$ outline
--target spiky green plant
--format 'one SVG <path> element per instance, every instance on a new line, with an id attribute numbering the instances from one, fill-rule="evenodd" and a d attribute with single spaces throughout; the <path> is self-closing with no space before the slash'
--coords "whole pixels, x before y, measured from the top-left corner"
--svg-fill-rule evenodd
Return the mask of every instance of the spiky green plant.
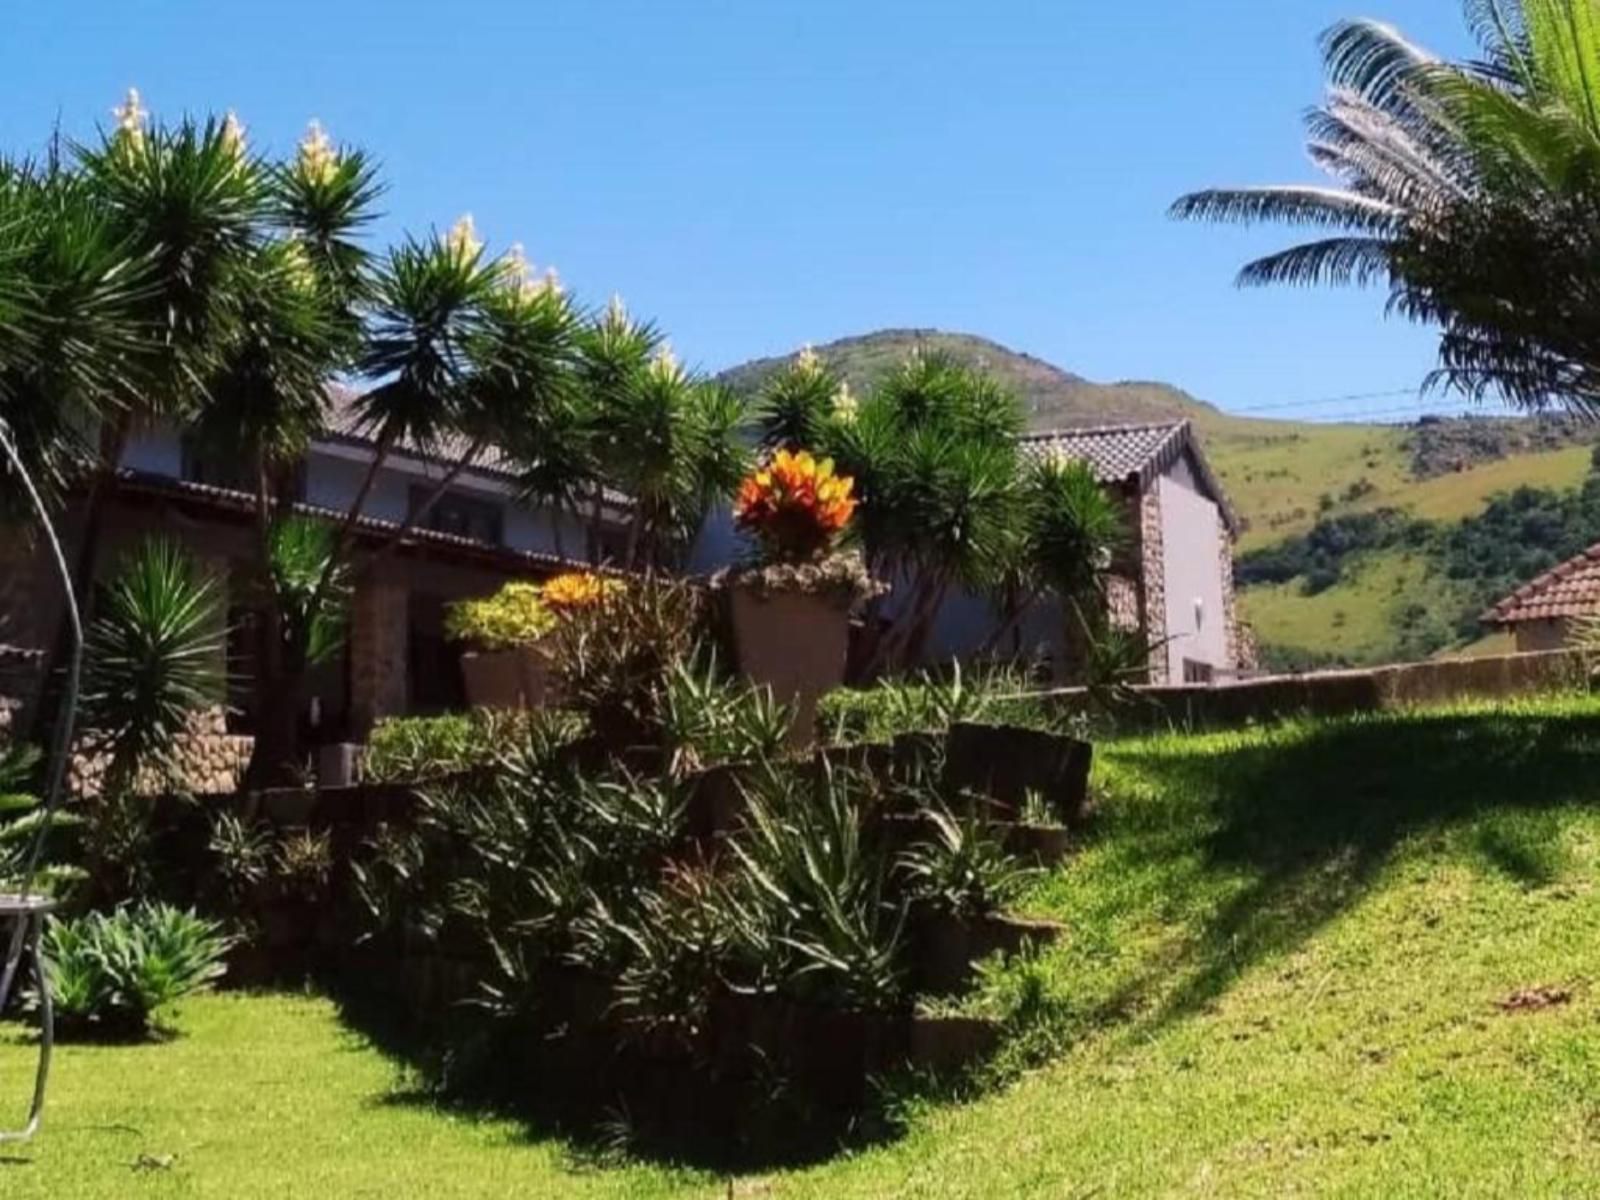
<path id="1" fill-rule="evenodd" d="M 71 1038 L 139 1039 L 150 1035 L 152 1017 L 159 1008 L 209 987 L 226 971 L 223 959 L 231 943 L 217 924 L 164 904 L 146 903 L 48 924 L 44 935 L 45 975 L 54 1006 L 58 1034 Z"/>
<path id="2" fill-rule="evenodd" d="M 222 700 L 224 679 L 223 617 L 217 586 L 174 541 L 154 537 L 127 555 L 105 592 L 100 614 L 89 629 L 86 641 L 84 703 L 85 722 L 110 758 L 103 787 L 110 795 L 128 791 L 140 769 L 166 770 L 172 766 L 172 754 L 192 715 Z"/>

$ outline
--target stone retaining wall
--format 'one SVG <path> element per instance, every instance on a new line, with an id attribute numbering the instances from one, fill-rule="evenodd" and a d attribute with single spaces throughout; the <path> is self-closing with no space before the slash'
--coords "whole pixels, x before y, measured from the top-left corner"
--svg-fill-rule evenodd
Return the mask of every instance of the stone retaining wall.
<path id="1" fill-rule="evenodd" d="M 1301 716 L 1332 716 L 1385 711 L 1474 699 L 1508 699 L 1587 687 L 1592 656 L 1569 650 L 1469 659 L 1445 660 L 1289 676 L 1278 676 L 1212 685 L 1142 687 L 1135 689 L 1141 699 L 1123 714 L 1130 723 L 1147 728 L 1206 728 Z M 1083 689 L 1067 689 L 1047 694 L 1046 698 L 1071 708 L 1084 704 Z"/>
<path id="2" fill-rule="evenodd" d="M 197 794 L 232 793 L 238 786 L 253 749 L 253 737 L 228 733 L 224 712 L 219 708 L 197 714 L 191 719 L 189 732 L 180 737 L 176 749 L 176 769 L 174 778 L 165 778 L 151 772 L 143 773 L 135 789 L 148 795 L 176 789 Z M 72 795 L 85 796 L 97 794 L 110 757 L 108 753 L 92 751 L 93 735 L 87 732 L 80 740 L 69 769 L 68 785 Z"/>

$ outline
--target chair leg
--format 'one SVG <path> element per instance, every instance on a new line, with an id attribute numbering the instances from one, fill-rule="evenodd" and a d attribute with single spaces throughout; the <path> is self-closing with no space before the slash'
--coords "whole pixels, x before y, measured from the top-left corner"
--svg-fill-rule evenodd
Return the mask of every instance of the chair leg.
<path id="1" fill-rule="evenodd" d="M 27 1125 L 20 1131 L 0 1131 L 0 1144 L 28 1141 L 37 1133 L 41 1124 L 54 1037 L 53 1005 L 45 972 L 42 947 L 42 913 L 23 918 L 21 923 L 28 927 L 27 933 L 31 940 L 31 957 L 40 1000 L 40 1048 L 33 1095 Z"/>

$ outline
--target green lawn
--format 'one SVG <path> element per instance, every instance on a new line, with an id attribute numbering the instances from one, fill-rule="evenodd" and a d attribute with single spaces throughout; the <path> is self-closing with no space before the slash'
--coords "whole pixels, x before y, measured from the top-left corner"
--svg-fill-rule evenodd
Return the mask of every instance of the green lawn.
<path id="1" fill-rule="evenodd" d="M 1600 1001 L 1594 968 L 1600 913 L 1600 702 L 1580 699 L 1125 742 L 1103 750 L 1096 778 L 1104 803 L 1084 853 L 1034 890 L 1032 906 L 1068 921 L 1072 936 L 1046 958 L 1007 975 L 1035 977 L 1039 1014 L 1020 1039 L 1046 1062 L 963 1104 L 914 1108 L 903 1139 L 807 1168 L 734 1180 L 734 1194 L 816 1197 L 1161 1196 L 1571 1196 L 1600 1194 Z M 330 1004 L 315 998 L 219 996 L 186 1004 L 170 1044 L 135 1048 L 69 1048 L 62 1053 L 45 1135 L 0 1167 L 1 1197 L 282 1196 L 725 1196 L 728 1181 L 654 1166 L 598 1167 L 512 1122 L 448 1114 L 416 1099 L 399 1068 L 340 1025 Z M 17 1034 L 0 1045 L 0 1083 L 20 1100 L 29 1051 Z M 1526 989 L 1541 989 L 1532 1006 L 1501 1008 Z"/>

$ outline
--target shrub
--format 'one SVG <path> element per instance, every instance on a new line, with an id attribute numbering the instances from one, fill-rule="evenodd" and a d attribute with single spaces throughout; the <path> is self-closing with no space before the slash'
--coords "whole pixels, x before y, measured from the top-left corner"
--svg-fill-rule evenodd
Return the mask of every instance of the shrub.
<path id="1" fill-rule="evenodd" d="M 14 890 L 23 886 L 28 857 L 46 817 L 37 798 L 25 790 L 38 763 L 39 752 L 31 745 L 0 745 L 0 891 Z M 76 814 L 58 811 L 49 817 L 50 829 L 41 853 L 33 886 L 46 889 L 59 896 L 84 876 L 82 870 L 68 864 L 69 848 L 65 843 L 82 822 Z"/>
<path id="2" fill-rule="evenodd" d="M 545 606 L 558 615 L 591 607 L 623 590 L 626 586 L 621 579 L 610 578 L 591 572 L 567 572 L 552 578 L 541 585 L 540 594 Z"/>
<path id="3" fill-rule="evenodd" d="M 708 658 L 704 670 L 697 670 L 687 663 L 676 663 L 667 680 L 660 708 L 664 745 L 670 756 L 669 767 L 675 775 L 723 763 L 754 762 L 779 758 L 786 747 L 793 720 L 792 708 L 776 700 L 770 688 L 722 677 L 713 658 Z"/>
<path id="4" fill-rule="evenodd" d="M 461 601 L 449 606 L 446 616 L 446 631 L 452 638 L 473 643 L 487 650 L 499 650 L 531 645 L 541 640 L 556 626 L 556 616 L 545 602 L 539 585 L 526 582 L 510 582 L 490 597 Z"/>
<path id="5" fill-rule="evenodd" d="M 371 732 L 363 764 L 364 777 L 373 782 L 423 782 L 465 772 L 489 764 L 508 751 L 532 742 L 560 745 L 578 736 L 577 719 L 561 710 L 536 710 L 528 713 L 485 710 L 421 718 L 385 718 Z"/>
<path id="6" fill-rule="evenodd" d="M 231 944 L 216 924 L 165 904 L 143 903 L 107 914 L 97 913 L 48 925 L 44 937 L 47 981 L 55 1008 L 58 1032 L 64 1037 L 95 1038 L 144 1038 L 151 1032 L 151 1017 L 159 1008 L 208 987 L 224 973 L 223 957 Z"/>
<path id="7" fill-rule="evenodd" d="M 904 996 L 902 953 L 905 907 L 893 894 L 886 857 L 870 836 L 849 774 L 827 771 L 818 783 L 774 770 L 746 795 L 746 826 L 729 842 L 737 868 L 728 885 L 725 906 L 744 986 L 779 990 L 801 998 L 850 1009 L 881 1010 L 894 1007 Z"/>
<path id="8" fill-rule="evenodd" d="M 864 741 L 883 741 L 907 732 L 942 732 L 955 723 L 998 719 L 1026 725 L 1045 725 L 1049 723 L 1041 703 L 1025 696 L 1032 683 L 1026 668 L 1000 665 L 968 673 L 955 661 L 944 679 L 927 672 L 909 680 L 886 680 L 869 689 L 837 689 L 821 699 L 818 710 L 818 727 L 827 741 L 840 744 Z"/>
<path id="9" fill-rule="evenodd" d="M 596 733 L 619 745 L 659 744 L 661 704 L 669 679 L 678 665 L 691 659 L 699 642 L 704 610 L 701 591 L 689 584 L 653 577 L 603 597 L 599 603 L 573 611 L 552 631 L 550 643 L 553 668 L 567 702 L 584 713 Z"/>

